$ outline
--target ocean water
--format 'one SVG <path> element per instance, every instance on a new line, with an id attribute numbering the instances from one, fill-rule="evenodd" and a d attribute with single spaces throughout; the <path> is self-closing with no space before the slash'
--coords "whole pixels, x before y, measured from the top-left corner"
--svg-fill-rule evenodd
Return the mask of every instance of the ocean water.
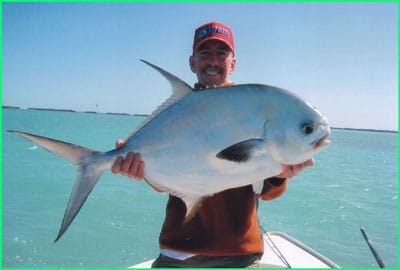
<path id="1" fill-rule="evenodd" d="M 163 220 L 167 195 L 155 192 L 142 181 L 132 180 L 106 172 L 98 183 L 79 214 L 67 232 L 57 243 L 53 243 L 56 236 L 75 177 L 75 169 L 71 164 L 23 139 L 5 131 L 11 129 L 22 130 L 70 142 L 103 151 L 113 149 L 116 140 L 129 134 L 144 118 L 135 116 L 7 109 L 3 109 L 2 150 L 2 267 L 12 268 L 29 267 L 126 267 L 158 256 L 158 236 Z M 298 239 L 343 267 L 378 267 L 360 232 L 360 226 L 365 228 L 387 266 L 398 267 L 398 141 L 396 133 L 343 130 L 334 129 L 331 136 L 332 144 L 315 157 L 316 165 L 290 180 L 289 189 L 280 199 L 260 203 L 259 211 L 260 223 L 267 231 L 282 231 Z"/>

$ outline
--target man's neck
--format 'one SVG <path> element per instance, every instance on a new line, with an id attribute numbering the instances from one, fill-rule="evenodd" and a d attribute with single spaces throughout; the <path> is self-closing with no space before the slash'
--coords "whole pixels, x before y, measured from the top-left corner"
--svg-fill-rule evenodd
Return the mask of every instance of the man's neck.
<path id="1" fill-rule="evenodd" d="M 235 83 L 231 81 L 228 81 L 221 84 L 222 85 L 212 87 L 208 87 L 203 84 L 199 82 L 194 85 L 194 90 L 198 90 L 211 88 L 222 87 L 231 86 L 235 85 Z"/>

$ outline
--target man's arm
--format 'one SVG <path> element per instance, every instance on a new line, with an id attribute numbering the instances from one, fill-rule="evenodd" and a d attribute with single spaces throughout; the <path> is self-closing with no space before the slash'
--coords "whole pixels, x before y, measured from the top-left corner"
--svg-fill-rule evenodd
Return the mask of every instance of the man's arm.
<path id="1" fill-rule="evenodd" d="M 264 180 L 264 185 L 260 195 L 260 198 L 264 200 L 272 200 L 277 198 L 285 192 L 287 188 L 289 179 L 297 175 L 305 169 L 314 165 L 314 161 L 315 160 L 311 159 L 303 163 L 295 165 L 282 165 L 282 169 L 281 173 L 274 177 L 268 178 Z"/>

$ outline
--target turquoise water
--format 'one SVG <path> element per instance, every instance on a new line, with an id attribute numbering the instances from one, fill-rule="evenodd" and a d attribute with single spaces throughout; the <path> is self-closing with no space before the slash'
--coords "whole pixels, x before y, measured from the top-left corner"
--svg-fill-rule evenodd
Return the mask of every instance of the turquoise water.
<path id="1" fill-rule="evenodd" d="M 54 244 L 55 239 L 75 177 L 75 170 L 72 165 L 25 140 L 4 131 L 10 129 L 18 129 L 67 141 L 104 151 L 113 148 L 116 140 L 124 137 L 145 118 L 134 116 L 3 109 L 2 196 L 2 267 L 126 267 L 154 257 L 158 255 L 158 236 L 164 216 L 164 209 L 167 195 L 155 192 L 144 183 L 107 173 L 102 177 L 77 217 L 62 239 Z M 359 230 L 361 226 L 365 227 L 381 256 L 388 267 L 398 267 L 398 206 L 397 133 L 339 130 L 334 129 L 331 146 L 316 156 L 316 165 L 291 180 L 288 191 L 279 199 L 268 202 L 261 202 L 259 210 L 260 222 L 265 230 L 285 232 L 313 248 L 343 267 L 378 267 Z"/>

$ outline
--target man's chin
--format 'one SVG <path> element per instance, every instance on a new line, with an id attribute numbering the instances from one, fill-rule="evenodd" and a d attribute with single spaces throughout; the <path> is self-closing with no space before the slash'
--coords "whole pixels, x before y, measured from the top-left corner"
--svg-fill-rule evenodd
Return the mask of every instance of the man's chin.
<path id="1" fill-rule="evenodd" d="M 208 80 L 202 84 L 207 88 L 212 88 L 222 86 L 224 84 L 222 80 Z"/>

